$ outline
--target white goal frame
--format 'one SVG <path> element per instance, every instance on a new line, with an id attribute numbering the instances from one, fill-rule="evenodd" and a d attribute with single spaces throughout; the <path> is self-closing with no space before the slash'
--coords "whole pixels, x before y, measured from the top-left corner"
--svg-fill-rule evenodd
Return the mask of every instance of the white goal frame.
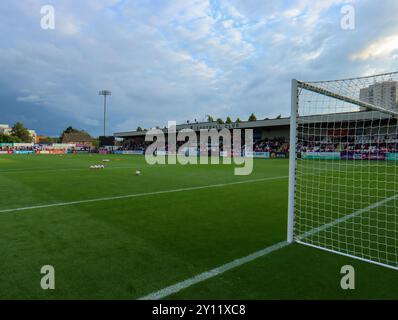
<path id="1" fill-rule="evenodd" d="M 381 107 L 376 104 L 371 104 L 353 96 L 343 94 L 329 90 L 327 86 L 319 86 L 313 82 L 306 82 L 293 79 L 291 83 L 291 106 L 290 129 L 289 173 L 288 213 L 287 226 L 287 243 L 297 243 L 356 259 L 393 269 L 398 271 L 398 260 L 395 265 L 378 261 L 375 259 L 369 259 L 353 254 L 332 249 L 325 246 L 310 243 L 303 241 L 301 235 L 296 233 L 295 227 L 296 211 L 296 177 L 299 158 L 298 157 L 299 153 L 298 130 L 300 94 L 301 90 L 305 90 L 326 97 L 354 105 L 358 106 L 359 108 L 383 113 L 398 119 L 398 112 Z M 346 221 L 353 216 L 349 214 L 347 217 L 339 218 L 337 222 Z M 325 225 L 314 229 L 322 230 L 329 227 L 330 223 L 326 223 Z M 346 79 L 348 81 L 363 79 L 372 78 L 370 77 L 362 77 L 364 78 Z M 367 208 L 363 208 L 358 211 L 375 208 L 371 205 Z M 398 77 L 398 73 L 390 73 L 394 75 Z M 398 198 L 398 193 L 392 199 Z M 377 76 L 385 76 L 391 74 L 385 74 Z M 319 232 L 316 230 L 311 232 Z M 343 80 L 335 80 L 338 81 L 345 81 Z"/>

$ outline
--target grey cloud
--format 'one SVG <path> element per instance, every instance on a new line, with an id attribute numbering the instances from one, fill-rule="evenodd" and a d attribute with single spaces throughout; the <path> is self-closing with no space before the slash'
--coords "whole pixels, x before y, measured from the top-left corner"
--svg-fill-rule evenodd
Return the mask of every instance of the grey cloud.
<path id="1" fill-rule="evenodd" d="M 284 17 L 282 13 L 296 4 L 291 1 L 277 2 L 248 0 L 242 1 L 222 1 L 221 8 L 204 5 L 205 0 L 196 6 L 190 1 L 151 2 L 147 1 L 54 1 L 60 30 L 44 31 L 39 28 L 39 8 L 46 1 L 30 0 L 25 2 L 6 0 L 0 2 L 0 28 L 4 31 L 0 36 L 0 80 L 2 84 L 0 99 L 3 122 L 26 121 L 42 133 L 57 134 L 68 124 L 84 128 L 94 134 L 101 134 L 102 112 L 102 101 L 98 94 L 100 89 L 110 89 L 113 93 L 109 100 L 109 125 L 111 131 L 129 130 L 139 126 L 149 127 L 166 124 L 168 120 L 202 119 L 208 113 L 224 118 L 228 115 L 245 119 L 253 111 L 260 117 L 275 116 L 280 113 L 287 115 L 289 111 L 290 81 L 292 77 L 311 80 L 337 78 L 360 75 L 367 71 L 385 71 L 395 68 L 397 60 L 391 57 L 369 61 L 352 61 L 349 56 L 364 48 L 373 40 L 396 31 L 398 23 L 395 17 L 398 7 L 395 0 L 374 1 L 366 0 L 354 2 L 357 15 L 357 28 L 353 31 L 342 31 L 339 26 L 339 6 L 333 6 L 321 12 L 316 24 L 308 25 L 305 16 L 292 19 Z M 78 25 L 75 33 L 69 34 L 62 28 L 69 23 Z M 235 23 L 221 23 L 231 18 Z"/>

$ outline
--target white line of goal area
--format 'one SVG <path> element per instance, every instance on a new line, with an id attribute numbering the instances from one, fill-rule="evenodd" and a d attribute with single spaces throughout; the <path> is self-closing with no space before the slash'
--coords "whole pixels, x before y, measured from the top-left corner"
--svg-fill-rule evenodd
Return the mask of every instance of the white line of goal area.
<path id="1" fill-rule="evenodd" d="M 16 208 L 4 209 L 0 210 L 0 213 L 6 213 L 38 209 L 55 207 L 68 206 L 73 205 L 90 203 L 116 200 L 148 196 L 164 194 L 180 192 L 194 191 L 203 189 L 216 188 L 239 185 L 267 181 L 286 179 L 289 177 L 287 176 L 277 176 L 273 177 L 267 177 L 255 179 L 231 182 L 201 186 L 197 186 L 181 188 L 148 192 L 108 197 L 90 199 L 48 204 L 38 205 Z"/>
<path id="2" fill-rule="evenodd" d="M 215 268 L 209 271 L 204 272 L 193 277 L 142 297 L 137 300 L 158 300 L 179 292 L 182 290 L 209 279 L 222 274 L 230 270 L 281 249 L 289 245 L 287 241 L 282 242 L 270 246 L 244 257 Z M 346 221 L 376 208 L 397 198 L 398 198 L 398 194 L 377 202 L 343 217 L 339 218 L 317 228 L 315 228 L 297 237 L 299 243 L 311 246 L 313 246 L 300 241 L 305 238 L 326 230 L 338 224 Z M 343 255 L 365 261 L 367 260 L 356 257 L 350 255 L 342 254 Z M 340 252 L 333 252 L 341 254 Z"/>

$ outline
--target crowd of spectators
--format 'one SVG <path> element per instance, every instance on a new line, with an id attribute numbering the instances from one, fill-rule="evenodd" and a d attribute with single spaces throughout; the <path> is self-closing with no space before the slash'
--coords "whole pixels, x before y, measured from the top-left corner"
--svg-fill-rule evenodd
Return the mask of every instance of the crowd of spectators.
<path id="1" fill-rule="evenodd" d="M 288 152 L 289 148 L 289 145 L 285 137 L 275 137 L 277 138 L 259 140 L 254 142 L 253 149 L 256 152 Z"/>
<path id="2" fill-rule="evenodd" d="M 20 146 L 6 145 L 7 144 L 0 146 L 0 151 L 5 152 L 16 152 L 20 151 L 29 152 L 34 152 L 34 153 L 43 151 L 60 150 L 63 148 L 59 147 L 54 147 L 53 145 L 49 144 L 42 144 L 28 145 Z M 80 151 L 84 151 L 88 152 L 90 151 L 94 151 L 95 149 L 85 146 L 75 146 L 77 147 L 72 147 L 64 150 L 67 151 L 72 152 L 77 150 Z"/>
<path id="3" fill-rule="evenodd" d="M 41 147 L 36 145 L 32 146 L 14 146 L 2 145 L 4 146 L 0 146 L 0 151 L 32 151 L 34 152 L 38 150 L 41 150 Z"/>
<path id="4" fill-rule="evenodd" d="M 303 152 L 338 152 L 342 151 L 369 152 L 398 152 L 398 137 L 391 135 L 377 135 L 373 136 L 361 136 L 357 137 L 353 136 L 343 137 L 326 137 L 304 136 L 300 138 L 301 142 L 298 146 L 299 150 Z M 283 137 L 276 137 L 274 138 L 268 138 L 254 141 L 253 148 L 253 152 L 289 152 L 289 143 L 287 138 Z M 122 145 L 115 150 L 140 150 L 145 151 L 146 149 L 152 142 L 126 140 Z M 177 149 L 182 146 L 186 142 L 177 142 Z M 222 151 L 224 147 L 222 141 L 220 141 L 219 146 L 220 150 Z M 168 145 L 166 140 L 165 147 L 166 152 L 168 149 Z M 245 141 L 242 138 L 242 148 Z M 196 148 L 200 151 L 199 143 Z M 215 146 L 208 145 L 210 149 Z M 192 149 L 196 147 L 191 146 Z"/>
<path id="5" fill-rule="evenodd" d="M 388 135 L 373 135 L 355 136 L 355 135 L 344 137 L 326 137 L 302 136 L 299 140 L 303 141 L 297 147 L 303 152 L 339 152 L 344 151 L 377 153 L 378 152 L 386 153 L 389 152 L 398 152 L 398 134 L 390 134 Z"/>
<path id="6" fill-rule="evenodd" d="M 340 152 L 344 151 L 361 152 L 398 152 L 398 134 L 390 134 L 388 135 L 348 136 L 344 137 L 318 137 L 314 135 L 306 135 L 299 136 L 298 150 L 302 152 Z M 253 148 L 253 152 L 289 152 L 289 143 L 287 138 L 283 137 L 276 137 L 274 138 L 267 138 L 254 141 Z M 143 140 L 135 139 L 133 140 L 125 140 L 121 146 L 111 148 L 115 151 L 145 151 L 152 142 L 147 142 Z M 21 151 L 31 151 L 36 152 L 50 150 L 54 149 L 49 145 L 37 145 L 13 146 L 4 144 L 0 146 L 0 151 L 4 152 Z M 77 150 L 89 152 L 98 152 L 98 149 L 86 148 L 74 148 L 66 151 L 73 152 Z M 221 138 L 219 144 L 208 145 L 208 149 L 218 148 L 222 151 L 225 149 Z M 198 143 L 197 145 L 190 145 L 188 149 L 202 151 Z M 177 144 L 177 151 L 185 142 L 179 141 Z M 241 139 L 241 148 L 244 149 L 244 139 Z M 165 142 L 165 151 L 168 151 L 167 139 Z"/>
<path id="7" fill-rule="evenodd" d="M 124 140 L 122 146 L 117 147 L 115 150 L 119 151 L 138 150 L 145 151 L 146 149 L 150 144 L 149 142 L 136 140 Z"/>

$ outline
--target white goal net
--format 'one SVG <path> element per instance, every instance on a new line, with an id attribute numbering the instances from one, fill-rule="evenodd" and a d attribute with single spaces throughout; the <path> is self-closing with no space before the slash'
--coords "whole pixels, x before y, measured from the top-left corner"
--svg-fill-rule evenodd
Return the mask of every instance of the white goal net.
<path id="1" fill-rule="evenodd" d="M 291 149 L 288 240 L 312 246 L 396 269 L 398 269 L 398 130 L 397 120 L 398 114 L 398 72 L 374 76 L 331 81 L 316 82 L 292 81 Z"/>

